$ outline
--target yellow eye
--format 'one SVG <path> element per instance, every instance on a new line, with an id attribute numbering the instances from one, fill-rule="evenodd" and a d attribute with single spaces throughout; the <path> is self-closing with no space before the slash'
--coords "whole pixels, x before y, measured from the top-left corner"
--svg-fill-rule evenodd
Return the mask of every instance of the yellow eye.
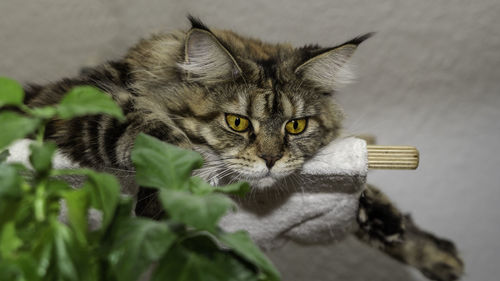
<path id="1" fill-rule="evenodd" d="M 298 134 L 302 133 L 305 129 L 307 125 L 307 119 L 296 119 L 289 121 L 285 126 L 286 131 L 291 134 Z"/>
<path id="2" fill-rule="evenodd" d="M 241 116 L 236 115 L 232 114 L 226 114 L 226 121 L 229 127 L 235 131 L 239 132 L 243 132 L 247 130 L 250 124 L 250 122 L 248 119 Z"/>

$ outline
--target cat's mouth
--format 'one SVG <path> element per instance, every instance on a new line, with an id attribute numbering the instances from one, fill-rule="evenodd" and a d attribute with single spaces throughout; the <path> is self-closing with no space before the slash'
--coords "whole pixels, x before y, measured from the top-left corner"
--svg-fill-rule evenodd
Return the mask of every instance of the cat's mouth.
<path id="1" fill-rule="evenodd" d="M 241 175 L 241 180 L 246 181 L 254 188 L 266 188 L 270 187 L 274 185 L 282 179 L 287 176 L 293 172 L 288 172 L 284 173 L 282 172 L 278 173 L 271 170 L 266 169 L 265 171 L 250 173 L 243 172 L 238 173 Z"/>
<path id="2" fill-rule="evenodd" d="M 203 178 L 213 185 L 223 185 L 241 181 L 248 182 L 252 188 L 268 188 L 273 186 L 289 175 L 293 174 L 297 170 L 296 168 L 286 167 L 282 164 L 277 164 L 271 169 L 267 168 L 265 164 L 261 163 L 257 165 L 252 165 L 248 163 L 236 163 L 230 160 L 223 161 L 214 153 L 201 147 L 196 147 L 195 150 L 199 152 L 204 156 L 206 162 L 205 167 L 197 171 L 197 175 Z"/>
<path id="3" fill-rule="evenodd" d="M 256 180 L 249 182 L 252 187 L 259 188 L 267 188 L 273 186 L 279 179 L 276 178 L 271 176 L 267 176 Z"/>

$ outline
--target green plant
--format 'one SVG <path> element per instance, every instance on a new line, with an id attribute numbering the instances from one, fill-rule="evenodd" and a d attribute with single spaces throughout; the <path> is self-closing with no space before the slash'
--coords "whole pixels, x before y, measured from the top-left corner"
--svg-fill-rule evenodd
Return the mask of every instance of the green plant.
<path id="1" fill-rule="evenodd" d="M 202 166 L 203 160 L 199 154 L 167 144 L 147 135 L 139 135 L 131 155 L 136 168 L 136 181 L 142 186 L 158 189 L 160 200 L 169 217 L 160 221 L 132 216 L 133 198 L 121 195 L 118 181 L 114 176 L 88 169 L 56 170 L 52 168 L 52 158 L 56 150 L 56 144 L 43 140 L 45 124 L 52 118 L 68 119 L 86 114 L 108 114 L 122 121 L 125 117 L 109 96 L 92 87 L 85 86 L 73 88 L 57 106 L 38 108 L 29 108 L 23 104 L 24 93 L 21 86 L 15 81 L 0 77 L 0 107 L 18 108 L 22 114 L 6 110 L 0 111 L 0 165 L 0 280 L 137 280 L 154 264 L 150 280 L 279 280 L 279 275 L 273 266 L 254 244 L 246 232 L 226 233 L 217 226 L 218 219 L 235 206 L 224 193 L 243 194 L 249 189 L 247 184 L 241 183 L 215 188 L 198 178 L 191 175 L 192 170 Z M 31 169 L 19 164 L 6 164 L 8 153 L 5 149 L 14 141 L 30 135 L 36 136 L 30 147 L 31 153 L 30 158 Z M 102 223 L 96 230 L 89 229 L 88 214 L 91 208 L 98 210 L 102 215 Z M 73 189 L 63 179 L 65 175 L 80 175 L 87 178 L 81 188 Z M 69 225 L 59 222 L 61 198 L 67 202 Z"/>

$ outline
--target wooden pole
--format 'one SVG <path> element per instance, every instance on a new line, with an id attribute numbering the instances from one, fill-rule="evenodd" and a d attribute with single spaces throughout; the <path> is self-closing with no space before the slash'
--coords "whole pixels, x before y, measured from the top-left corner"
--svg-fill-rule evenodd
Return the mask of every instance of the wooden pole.
<path id="1" fill-rule="evenodd" d="M 368 157 L 368 167 L 371 169 L 417 169 L 419 162 L 419 151 L 415 147 L 411 146 L 394 146 L 372 145 L 367 145 Z"/>

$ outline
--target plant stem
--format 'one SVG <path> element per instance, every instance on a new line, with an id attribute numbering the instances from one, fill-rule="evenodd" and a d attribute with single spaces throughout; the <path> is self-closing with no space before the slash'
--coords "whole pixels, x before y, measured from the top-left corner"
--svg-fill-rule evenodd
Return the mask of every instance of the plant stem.
<path id="1" fill-rule="evenodd" d="M 46 124 L 47 122 L 45 119 L 42 124 L 38 130 L 37 135 L 36 141 L 37 139 L 37 141 L 40 145 L 43 144 L 44 137 Z"/>

